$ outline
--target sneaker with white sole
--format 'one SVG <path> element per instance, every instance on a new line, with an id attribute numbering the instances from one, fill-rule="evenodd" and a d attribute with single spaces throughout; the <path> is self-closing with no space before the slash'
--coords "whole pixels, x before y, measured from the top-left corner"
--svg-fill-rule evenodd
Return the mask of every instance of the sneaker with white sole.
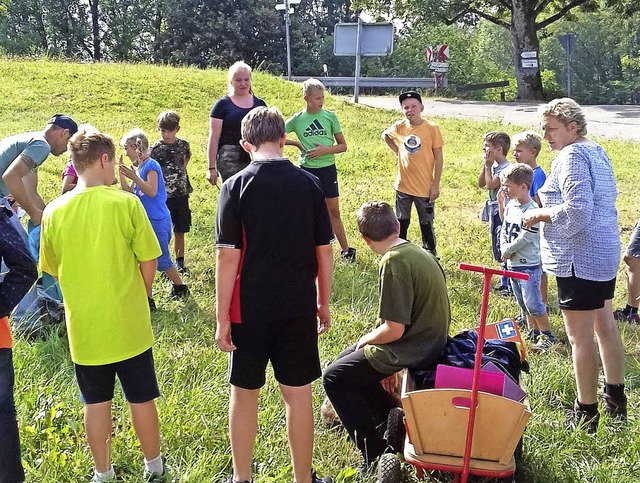
<path id="1" fill-rule="evenodd" d="M 117 480 L 115 475 L 112 477 L 104 478 L 100 478 L 95 472 L 93 477 L 90 481 L 90 483 L 107 483 L 116 482 Z"/>
<path id="2" fill-rule="evenodd" d="M 163 475 L 158 475 L 157 473 L 151 472 L 145 469 L 143 475 L 143 481 L 146 483 L 171 483 L 178 480 L 174 479 L 172 468 L 169 466 L 163 458 Z"/>
<path id="3" fill-rule="evenodd" d="M 545 334 L 540 334 L 538 337 L 536 342 L 532 348 L 532 350 L 539 352 L 544 352 L 552 348 L 557 342 L 556 338 L 552 336 L 551 337 Z"/>
<path id="4" fill-rule="evenodd" d="M 341 252 L 341 254 L 342 258 L 345 262 L 350 263 L 354 262 L 356 259 L 356 249 L 352 247 L 349 247 L 348 249 Z"/>
<path id="5" fill-rule="evenodd" d="M 638 324 L 640 322 L 638 312 L 629 314 L 625 313 L 624 309 L 619 309 L 612 312 L 615 320 L 634 324 Z"/>

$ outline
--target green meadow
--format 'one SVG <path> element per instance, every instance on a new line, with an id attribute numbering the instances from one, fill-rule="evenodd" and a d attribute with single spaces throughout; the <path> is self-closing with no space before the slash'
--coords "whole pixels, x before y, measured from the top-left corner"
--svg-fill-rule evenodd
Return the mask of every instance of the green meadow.
<path id="1" fill-rule="evenodd" d="M 42 128 L 52 114 L 60 111 L 112 135 L 117 143 L 127 130 L 138 126 L 148 133 L 151 143 L 158 138 L 154 121 L 160 110 L 176 109 L 182 117 L 180 136 L 190 141 L 193 155 L 189 170 L 194 190 L 190 199 L 195 221 L 187 239 L 186 262 L 192 273 L 187 279 L 192 294 L 186 301 L 168 301 L 169 283 L 158 275 L 153 289 L 159 310 L 151 316 L 156 337 L 154 352 L 162 397 L 158 400 L 164 453 L 184 482 L 219 482 L 230 471 L 230 453 L 227 429 L 228 387 L 226 380 L 227 357 L 215 347 L 214 228 L 218 191 L 205 181 L 209 111 L 214 101 L 226 93 L 226 71 L 140 65 L 72 63 L 0 59 L 0 79 L 3 89 L 0 111 L 0 136 Z M 569 349 L 558 310 L 552 311 L 552 324 L 563 343 L 545 355 L 528 354 L 532 372 L 523 376 L 533 413 L 524 435 L 524 454 L 518 462 L 517 482 L 640 482 L 640 327 L 621 324 L 620 328 L 627 353 L 626 376 L 630 406 L 626 426 L 604 418 L 596 435 L 564 431 L 562 421 L 575 396 Z M 349 148 L 337 161 L 341 187 L 341 208 L 350 243 L 359 250 L 356 264 L 344 264 L 336 254 L 332 299 L 332 329 L 319 340 L 323 365 L 376 324 L 377 258 L 358 237 L 354 212 L 366 200 L 394 201 L 395 160 L 379 134 L 401 114 L 353 104 L 329 95 L 324 106 L 337 111 Z M 89 481 L 93 465 L 83 436 L 82 414 L 64 327 L 56 327 L 43 339 L 15 338 L 16 400 L 28 482 L 66 482 Z M 475 187 L 481 163 L 482 134 L 488 130 L 503 130 L 514 135 L 520 128 L 497 123 L 434 118 L 441 126 L 445 142 L 445 168 L 436 213 L 438 251 L 447 276 L 453 316 L 451 332 L 478 325 L 482 277 L 458 270 L 458 262 L 492 265 L 488 228 L 477 217 L 487 193 Z M 256 483 L 292 481 L 284 422 L 284 411 L 274 378 L 270 374 L 260 399 L 260 427 L 254 457 Z M 637 196 L 639 143 L 601 140 L 614 165 L 619 191 L 618 206 L 623 247 L 627 243 L 639 211 Z M 359 458 L 342 429 L 326 429 L 317 416 L 314 465 L 320 475 L 336 475 L 340 481 L 373 481 L 354 475 Z M 113 460 L 122 482 L 141 481 L 142 458 L 122 394 L 114 399 Z M 254 74 L 254 92 L 287 116 L 304 107 L 299 86 L 259 72 Z M 50 157 L 40 170 L 40 190 L 47 202 L 59 194 L 61 172 L 68 158 Z M 514 300 L 491 296 L 489 320 L 497 320 L 518 313 Z M 614 306 L 625 305 L 626 277 L 621 269 Z M 316 415 L 324 396 L 319 380 L 313 387 Z M 548 171 L 553 155 L 544 148 L 539 163 Z M 419 235 L 415 214 L 409 237 L 417 243 Z M 406 467 L 406 481 L 415 481 L 414 471 Z M 555 305 L 555 287 L 551 283 L 550 299 Z M 286 153 L 295 160 L 296 150 L 288 147 Z"/>

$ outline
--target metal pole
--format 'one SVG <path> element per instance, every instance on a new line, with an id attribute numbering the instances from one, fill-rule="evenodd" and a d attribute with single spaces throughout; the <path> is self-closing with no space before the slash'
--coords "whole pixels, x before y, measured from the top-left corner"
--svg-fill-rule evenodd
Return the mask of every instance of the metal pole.
<path id="1" fill-rule="evenodd" d="M 289 28 L 290 26 L 289 4 L 289 0 L 284 0 L 285 6 L 284 16 L 285 22 L 286 43 L 287 55 L 287 80 L 291 80 L 291 69 L 290 36 Z"/>
<path id="2" fill-rule="evenodd" d="M 570 76 L 571 78 L 570 69 L 570 49 L 567 49 L 566 58 L 567 78 L 567 97 L 571 97 L 571 87 Z"/>
<path id="3" fill-rule="evenodd" d="M 356 57 L 355 76 L 354 99 L 354 103 L 358 103 L 359 97 L 360 78 L 361 62 L 361 55 L 362 21 L 360 17 L 358 17 L 357 29 L 356 42 Z"/>

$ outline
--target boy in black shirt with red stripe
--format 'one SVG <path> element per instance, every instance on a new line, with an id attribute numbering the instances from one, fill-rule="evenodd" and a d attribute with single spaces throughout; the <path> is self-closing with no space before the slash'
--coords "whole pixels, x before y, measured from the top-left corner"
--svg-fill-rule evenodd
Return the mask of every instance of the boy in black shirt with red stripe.
<path id="1" fill-rule="evenodd" d="M 216 342 L 221 351 L 229 352 L 230 412 L 230 434 L 234 474 L 228 478 L 227 483 L 251 481 L 251 457 L 257 431 L 257 407 L 260 388 L 264 385 L 266 364 L 270 361 L 286 405 L 288 434 L 295 483 L 330 483 L 332 478 L 317 478 L 311 467 L 313 447 L 313 424 L 311 382 L 321 376 L 317 343 L 318 335 L 328 330 L 330 324 L 329 303 L 332 273 L 332 248 L 333 234 L 324 196 L 315 177 L 296 167 L 282 155 L 286 137 L 283 117 L 276 108 L 259 107 L 251 111 L 242 122 L 242 147 L 251 154 L 252 161 L 248 167 L 225 181 L 221 189 L 217 211 L 216 313 L 217 317 Z"/>

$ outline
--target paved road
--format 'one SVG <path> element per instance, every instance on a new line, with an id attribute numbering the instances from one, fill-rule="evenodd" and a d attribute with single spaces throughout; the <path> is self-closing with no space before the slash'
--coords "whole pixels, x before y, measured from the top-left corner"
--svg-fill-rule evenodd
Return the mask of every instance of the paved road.
<path id="1" fill-rule="evenodd" d="M 425 116 L 463 118 L 481 120 L 496 120 L 508 124 L 530 128 L 539 129 L 539 120 L 537 114 L 538 104 L 513 102 L 493 103 L 474 101 L 444 100 L 435 100 L 424 98 Z M 587 117 L 589 135 L 598 137 L 640 141 L 640 105 L 596 105 L 594 106 L 583 106 Z M 376 107 L 394 110 L 400 110 L 397 97 L 384 97 L 360 96 L 360 103 Z"/>

